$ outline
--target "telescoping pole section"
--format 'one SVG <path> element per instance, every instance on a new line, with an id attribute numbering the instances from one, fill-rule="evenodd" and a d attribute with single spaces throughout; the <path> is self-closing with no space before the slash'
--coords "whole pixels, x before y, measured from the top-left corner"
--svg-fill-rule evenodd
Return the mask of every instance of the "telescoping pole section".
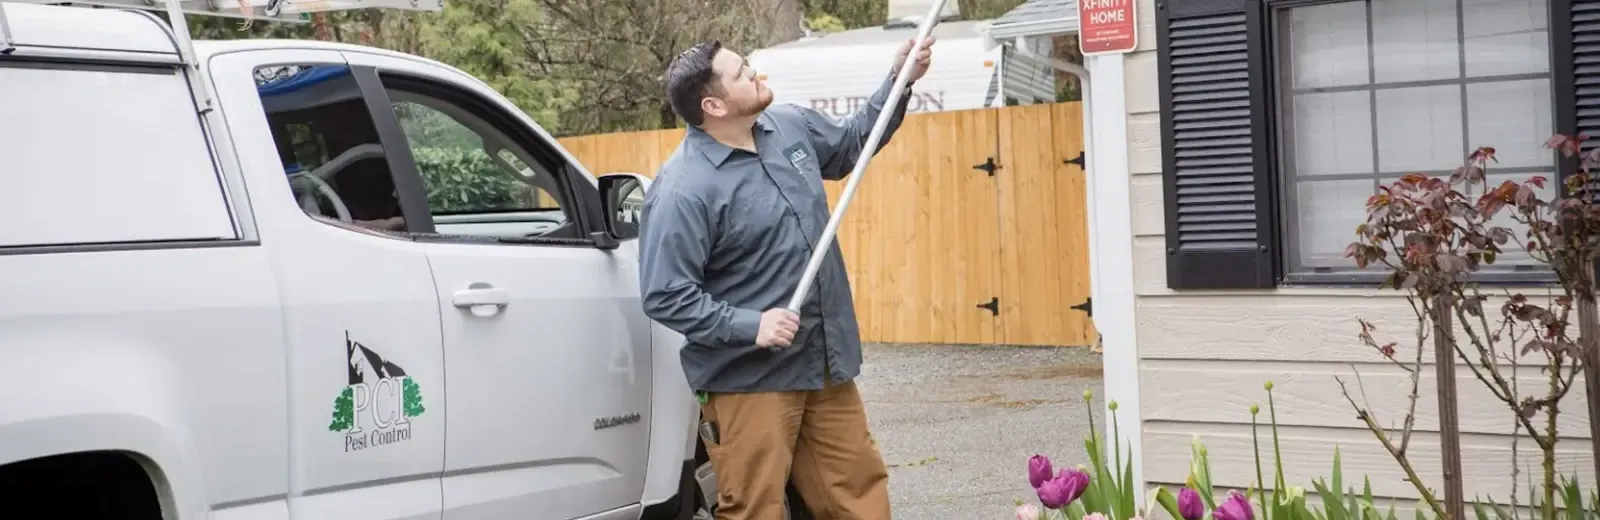
<path id="1" fill-rule="evenodd" d="M 899 102 L 909 78 L 909 73 L 927 38 L 938 21 L 938 16 L 947 0 L 935 0 L 923 21 L 905 62 L 901 64 L 892 90 L 885 104 L 885 109 L 880 112 L 843 191 L 837 205 L 811 255 L 801 279 L 788 305 L 788 310 L 797 314 L 820 268 L 820 264 L 829 250 L 840 223 L 863 176 L 867 165 L 878 147 L 890 117 Z"/>

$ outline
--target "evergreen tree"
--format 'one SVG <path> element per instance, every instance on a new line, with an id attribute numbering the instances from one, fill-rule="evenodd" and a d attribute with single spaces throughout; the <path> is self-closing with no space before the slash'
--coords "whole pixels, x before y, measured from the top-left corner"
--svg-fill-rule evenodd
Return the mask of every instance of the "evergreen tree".
<path id="1" fill-rule="evenodd" d="M 328 428 L 331 431 L 339 432 L 346 431 L 352 428 L 354 420 L 353 399 L 353 388 L 347 385 L 340 393 L 334 403 L 334 409 L 332 413 L 332 421 Z"/>
<path id="2" fill-rule="evenodd" d="M 403 412 L 405 416 L 409 418 L 418 416 L 426 412 L 422 402 L 422 397 L 419 386 L 412 377 L 406 377 L 403 381 Z"/>

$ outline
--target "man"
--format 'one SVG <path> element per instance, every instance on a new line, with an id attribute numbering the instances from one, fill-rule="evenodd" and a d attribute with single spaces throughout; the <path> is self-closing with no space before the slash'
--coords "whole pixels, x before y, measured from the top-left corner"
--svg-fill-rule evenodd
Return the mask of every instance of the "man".
<path id="1" fill-rule="evenodd" d="M 684 140 L 662 166 L 645 198 L 641 218 L 641 280 L 644 311 L 653 319 L 687 336 L 680 358 L 690 384 L 701 398 L 701 433 L 720 486 L 716 514 L 718 520 L 783 520 L 785 485 L 791 476 L 806 506 L 820 519 L 887 520 L 890 516 L 886 468 L 869 434 L 864 408 L 853 379 L 860 372 L 861 348 L 849 282 L 837 242 L 826 244 L 829 250 L 798 316 L 785 309 L 830 216 L 823 180 L 839 180 L 851 173 L 912 45 L 908 40 L 870 101 L 847 120 L 835 121 L 813 109 L 787 104 L 769 107 L 774 97 L 741 56 L 713 42 L 697 44 L 677 57 L 665 72 L 672 109 L 690 125 Z M 931 58 L 929 37 L 910 70 L 907 86 L 925 73 Z M 894 108 L 881 143 L 885 145 L 904 117 L 909 91 Z"/>

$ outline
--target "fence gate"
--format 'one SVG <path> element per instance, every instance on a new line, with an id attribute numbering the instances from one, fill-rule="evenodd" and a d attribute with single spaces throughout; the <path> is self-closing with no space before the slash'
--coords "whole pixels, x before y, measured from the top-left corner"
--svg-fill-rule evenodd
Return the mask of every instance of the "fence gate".
<path id="1" fill-rule="evenodd" d="M 1089 272 L 1081 105 L 1077 102 L 920 114 L 908 117 L 887 148 L 872 161 L 840 233 L 853 282 L 865 340 L 882 342 L 1077 346 L 1092 345 L 1092 326 L 1085 312 L 1071 308 L 1089 301 Z M 844 182 L 830 183 L 830 194 L 835 202 Z"/>
<path id="2" fill-rule="evenodd" d="M 966 110 L 908 116 L 887 147 L 872 160 L 839 233 L 851 276 L 864 342 L 990 344 L 1000 342 L 994 314 L 980 307 L 999 296 L 1000 238 L 997 233 L 997 183 L 983 170 L 973 169 L 993 155 L 998 129 L 993 110 Z M 836 202 L 845 182 L 829 182 L 830 201 Z"/>
<path id="3" fill-rule="evenodd" d="M 917 114 L 908 116 L 885 150 L 872 160 L 837 236 L 846 255 L 864 342 L 1086 346 L 1097 336 L 1085 311 L 1090 289 L 1081 104 L 1075 102 Z M 563 138 L 562 143 L 594 173 L 628 171 L 653 175 L 684 134 L 681 129 Z M 826 182 L 831 203 L 835 203 L 846 182 Z"/>
<path id="4" fill-rule="evenodd" d="M 1002 253 L 1002 310 L 997 323 L 1004 343 L 1022 345 L 1094 345 L 1088 307 L 1090 292 L 1089 251 L 1081 103 L 1013 107 L 999 114 L 999 152 L 1006 167 L 998 171 L 1000 246 Z"/>

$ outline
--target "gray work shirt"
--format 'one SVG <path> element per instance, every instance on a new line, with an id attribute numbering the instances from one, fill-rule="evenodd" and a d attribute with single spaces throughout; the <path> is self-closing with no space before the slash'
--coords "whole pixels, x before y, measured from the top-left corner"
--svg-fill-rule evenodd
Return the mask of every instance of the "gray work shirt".
<path id="1" fill-rule="evenodd" d="M 757 153 L 734 149 L 691 126 L 679 147 L 667 158 L 646 194 L 640 221 L 640 276 L 644 312 L 652 319 L 687 336 L 679 357 L 691 388 L 715 392 L 814 390 L 822 388 L 825 371 L 833 382 L 849 381 L 860 373 L 861 347 L 849 280 L 837 240 L 833 241 L 802 307 L 798 332 L 790 347 L 755 347 L 762 312 L 787 306 L 831 214 L 822 180 L 839 180 L 849 175 L 894 84 L 888 77 L 862 108 L 844 121 L 835 121 L 815 110 L 790 104 L 773 104 L 759 116 L 753 130 Z M 880 141 L 880 151 L 903 120 L 909 91 L 902 96 Z"/>

